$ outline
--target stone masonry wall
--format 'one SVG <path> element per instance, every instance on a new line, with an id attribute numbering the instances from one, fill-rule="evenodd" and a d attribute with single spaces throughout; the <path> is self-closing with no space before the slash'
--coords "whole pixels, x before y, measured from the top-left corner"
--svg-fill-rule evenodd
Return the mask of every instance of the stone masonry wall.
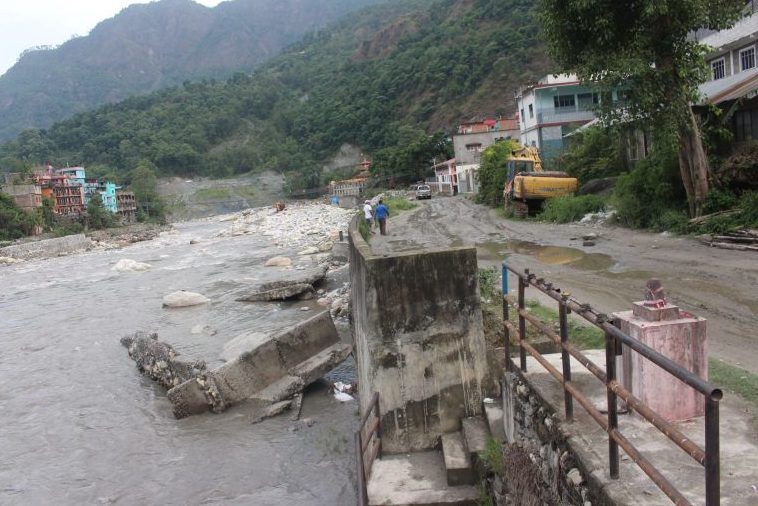
<path id="1" fill-rule="evenodd" d="M 0 248 L 0 256 L 5 257 L 9 257 L 21 260 L 26 260 L 51 257 L 67 254 L 86 249 L 92 246 L 92 242 L 82 234 L 77 234 L 63 237 L 36 241 Z"/>

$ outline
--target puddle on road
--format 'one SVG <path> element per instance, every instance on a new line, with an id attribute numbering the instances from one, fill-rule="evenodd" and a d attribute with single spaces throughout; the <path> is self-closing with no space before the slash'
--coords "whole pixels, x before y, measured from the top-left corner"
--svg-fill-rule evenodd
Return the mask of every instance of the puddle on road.
<path id="1" fill-rule="evenodd" d="M 497 242 L 477 243 L 476 245 L 480 258 L 493 261 L 501 260 L 509 255 L 514 253 L 531 256 L 539 262 L 548 265 L 569 265 L 578 269 L 596 271 L 609 269 L 615 265 L 615 261 L 609 255 L 598 253 L 588 253 L 576 248 L 540 245 L 525 241 L 511 240 L 503 243 Z"/>

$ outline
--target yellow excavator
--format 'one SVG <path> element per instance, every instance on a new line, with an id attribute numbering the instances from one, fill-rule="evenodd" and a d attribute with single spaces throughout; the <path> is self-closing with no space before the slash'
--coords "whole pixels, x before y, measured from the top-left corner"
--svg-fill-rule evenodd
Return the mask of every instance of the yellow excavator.
<path id="1" fill-rule="evenodd" d="M 506 164 L 507 176 L 503 194 L 506 210 L 512 209 L 515 217 L 526 218 L 530 211 L 534 212 L 541 208 L 542 202 L 549 198 L 572 194 L 576 192 L 578 184 L 578 180 L 564 172 L 556 171 L 544 171 L 537 147 L 526 146 L 513 150 Z"/>

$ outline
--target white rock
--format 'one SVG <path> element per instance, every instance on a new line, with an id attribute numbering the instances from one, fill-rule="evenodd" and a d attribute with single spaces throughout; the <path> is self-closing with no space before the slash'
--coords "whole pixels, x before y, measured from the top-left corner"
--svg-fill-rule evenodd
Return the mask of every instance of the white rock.
<path id="1" fill-rule="evenodd" d="M 119 272 L 141 272 L 149 270 L 152 266 L 150 264 L 139 262 L 129 259 L 120 259 L 111 269 L 112 271 Z"/>
<path id="2" fill-rule="evenodd" d="M 16 263 L 21 261 L 21 260 L 10 257 L 8 257 L 0 256 L 0 264 L 11 264 Z"/>
<path id="3" fill-rule="evenodd" d="M 304 306 L 300 308 L 300 311 L 310 311 L 311 309 L 310 307 Z"/>
<path id="4" fill-rule="evenodd" d="M 582 483 L 583 479 L 580 471 L 577 468 L 573 468 L 566 474 L 567 482 L 573 484 L 576 488 Z"/>
<path id="5" fill-rule="evenodd" d="M 198 293 L 181 290 L 167 295 L 163 298 L 163 306 L 173 308 L 194 306 L 197 305 L 209 303 L 210 299 Z"/>
<path id="6" fill-rule="evenodd" d="M 299 252 L 297 254 L 302 256 L 305 255 L 311 255 L 316 254 L 320 252 L 319 248 L 314 246 L 310 246 Z"/>
<path id="7" fill-rule="evenodd" d="M 340 309 L 341 309 L 344 304 L 344 300 L 341 298 L 336 298 L 336 299 L 332 301 L 331 308 L 331 309 L 336 311 Z"/>
<path id="8" fill-rule="evenodd" d="M 341 392 L 336 391 L 338 392 L 334 392 L 334 396 L 338 401 L 343 402 L 349 402 L 354 400 L 354 399 L 351 395 Z"/>
<path id="9" fill-rule="evenodd" d="M 317 300 L 317 304 L 321 306 L 326 307 L 330 305 L 330 303 L 328 299 L 324 297 L 322 297 Z"/>
<path id="10" fill-rule="evenodd" d="M 278 256 L 280 257 L 273 257 L 266 261 L 265 266 L 268 267 L 288 267 L 292 265 L 292 262 L 290 258 Z"/>
<path id="11" fill-rule="evenodd" d="M 330 251 L 333 247 L 333 242 L 331 241 L 322 241 L 318 246 L 319 253 L 320 252 L 326 252 Z"/>

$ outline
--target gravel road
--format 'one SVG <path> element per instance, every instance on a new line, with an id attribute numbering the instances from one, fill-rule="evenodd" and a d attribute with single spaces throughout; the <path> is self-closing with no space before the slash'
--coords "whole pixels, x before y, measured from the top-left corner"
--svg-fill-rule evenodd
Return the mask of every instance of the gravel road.
<path id="1" fill-rule="evenodd" d="M 420 203 L 418 208 L 389 218 L 387 236 L 374 235 L 371 241 L 372 248 L 379 254 L 443 247 L 468 245 L 477 247 L 480 267 L 499 265 L 505 257 L 513 267 L 529 269 L 605 313 L 629 309 L 631 301 L 643 299 L 645 282 L 650 276 L 662 279 L 669 300 L 685 310 L 708 319 L 711 355 L 758 375 L 758 295 L 758 256 L 753 252 L 739 252 L 708 247 L 690 238 L 635 231 L 623 228 L 577 224 L 561 225 L 527 222 L 503 219 L 495 211 L 459 197 L 437 197 Z M 582 247 L 582 236 L 590 232 L 599 235 L 595 246 Z"/>

